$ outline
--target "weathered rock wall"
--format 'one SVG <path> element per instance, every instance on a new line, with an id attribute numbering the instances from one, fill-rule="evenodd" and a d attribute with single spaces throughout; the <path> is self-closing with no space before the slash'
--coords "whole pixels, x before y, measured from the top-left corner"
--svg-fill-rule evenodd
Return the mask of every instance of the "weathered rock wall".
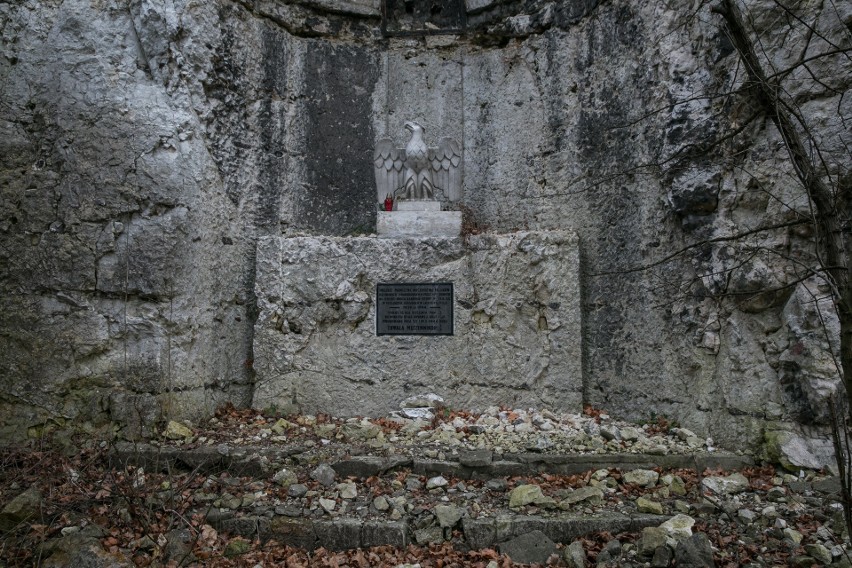
<path id="1" fill-rule="evenodd" d="M 69 1 L 3 4 L 3 11 L 2 230 L 2 371 L 0 375 L 3 436 L 19 434 L 50 419 L 115 420 L 153 425 L 165 414 L 203 416 L 227 399 L 246 404 L 251 396 L 245 363 L 251 344 L 250 290 L 244 276 L 249 247 L 239 236 L 244 230 L 206 143 L 205 126 L 192 103 L 192 92 L 174 65 L 168 39 L 175 32 L 177 14 L 156 12 L 149 6 Z"/>
<path id="2" fill-rule="evenodd" d="M 256 239 L 266 235 L 347 235 L 371 230 L 375 205 L 370 157 L 373 141 L 387 134 L 403 144 L 402 121 L 415 118 L 427 127 L 427 140 L 452 135 L 464 143 L 464 203 L 490 231 L 571 229 L 579 235 L 582 275 L 584 400 L 632 420 L 663 414 L 719 439 L 758 442 L 771 421 L 820 423 L 836 374 L 827 347 L 837 337 L 824 284 L 802 278 L 802 266 L 813 264 L 809 225 L 748 234 L 744 240 L 726 237 L 809 213 L 772 124 L 755 113 L 748 96 L 728 95 L 744 78 L 719 18 L 704 5 L 695 18 L 652 1 L 574 2 L 467 0 L 463 35 L 441 35 L 400 13 L 404 21 L 383 22 L 379 0 L 231 1 L 155 1 L 32 0 L 0 5 L 2 104 L 0 287 L 4 303 L 0 334 L 0 394 L 7 433 L 44 422 L 49 416 L 159 419 L 162 413 L 200 417 L 225 400 L 247 405 L 252 398 Z M 818 132 L 831 172 L 849 184 L 848 133 L 839 117 L 849 117 L 849 61 L 841 56 L 811 64 L 819 84 L 802 68 L 781 77 L 808 126 Z M 774 69 L 784 69 L 802 53 L 807 36 L 794 18 L 779 18 L 774 3 L 753 0 L 743 6 Z M 850 15 L 843 7 L 800 3 L 820 32 L 806 49 L 848 44 Z M 737 127 L 744 130 L 734 141 L 712 144 Z"/>

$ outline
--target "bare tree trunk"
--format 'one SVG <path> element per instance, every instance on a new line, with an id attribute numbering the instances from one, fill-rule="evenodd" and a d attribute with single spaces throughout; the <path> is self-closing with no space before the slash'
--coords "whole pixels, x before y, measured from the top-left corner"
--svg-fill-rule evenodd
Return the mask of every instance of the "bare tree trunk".
<path id="1" fill-rule="evenodd" d="M 840 327 L 840 351 L 839 358 L 848 412 L 852 417 L 852 290 L 850 286 L 848 271 L 849 262 L 844 232 L 844 220 L 848 218 L 845 210 L 846 200 L 837 199 L 818 171 L 791 117 L 795 112 L 781 98 L 778 86 L 769 81 L 757 55 L 754 43 L 750 38 L 743 23 L 743 19 L 735 0 L 723 0 L 713 10 L 724 17 L 728 33 L 747 71 L 750 85 L 755 91 L 757 100 L 780 132 L 795 170 L 813 205 L 816 234 L 816 248 L 822 273 L 832 286 Z"/>
<path id="2" fill-rule="evenodd" d="M 812 203 L 813 222 L 816 230 L 816 249 L 820 271 L 831 285 L 840 326 L 840 343 L 839 364 L 844 390 L 845 404 L 837 405 L 833 397 L 829 402 L 836 463 L 841 483 L 841 498 L 847 531 L 852 536 L 852 452 L 848 422 L 852 414 L 852 288 L 848 272 L 849 262 L 847 252 L 852 241 L 848 231 L 848 210 L 850 201 L 839 187 L 835 195 L 821 176 L 792 118 L 800 119 L 805 135 L 810 135 L 795 109 L 782 99 L 779 86 L 770 82 L 757 56 L 754 43 L 750 38 L 743 23 L 742 16 L 734 0 L 721 0 L 721 4 L 713 9 L 723 16 L 730 37 L 748 73 L 750 87 L 755 90 L 757 101 L 779 130 L 797 175 Z"/>

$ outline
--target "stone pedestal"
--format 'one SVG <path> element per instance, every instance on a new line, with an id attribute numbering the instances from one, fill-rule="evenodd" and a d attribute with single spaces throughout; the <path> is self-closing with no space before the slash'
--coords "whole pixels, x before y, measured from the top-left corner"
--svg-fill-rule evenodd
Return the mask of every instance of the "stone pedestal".
<path id="1" fill-rule="evenodd" d="M 395 207 L 395 211 L 399 212 L 418 211 L 441 211 L 442 209 L 440 201 L 432 200 L 401 200 L 396 202 Z"/>
<path id="2" fill-rule="evenodd" d="M 432 200 L 410 200 L 397 202 L 394 211 L 378 211 L 377 216 L 377 234 L 383 238 L 424 237 L 457 237 L 461 234 L 462 216 L 460 211 L 441 211 L 441 202 Z"/>
<path id="3" fill-rule="evenodd" d="M 268 406 L 341 415 L 383 415 L 398 408 L 400 401 L 411 395 L 433 392 L 443 397 L 451 408 L 483 409 L 491 405 L 535 406 L 580 412 L 582 401 L 582 363 L 578 241 L 572 232 L 548 231 L 471 236 L 466 243 L 460 238 L 264 237 L 258 243 L 256 291 L 259 311 L 254 340 L 254 368 L 257 373 L 253 404 L 260 409 Z M 454 327 L 452 336 L 376 336 L 376 284 L 390 282 L 452 282 L 454 286 Z"/>

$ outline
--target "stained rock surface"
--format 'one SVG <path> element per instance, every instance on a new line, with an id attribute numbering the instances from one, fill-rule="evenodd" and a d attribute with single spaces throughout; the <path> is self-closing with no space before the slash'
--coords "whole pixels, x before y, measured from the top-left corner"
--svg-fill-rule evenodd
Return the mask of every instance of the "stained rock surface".
<path id="1" fill-rule="evenodd" d="M 570 340 L 582 350 L 582 399 L 633 421 L 666 414 L 704 438 L 756 448 L 772 433 L 805 423 L 804 446 L 781 439 L 799 467 L 825 466 L 827 399 L 836 389 L 837 323 L 828 284 L 808 275 L 815 262 L 810 206 L 776 132 L 743 85 L 743 67 L 709 2 L 692 11 L 668 9 L 654 0 L 398 2 L 388 11 L 376 0 L 301 0 L 292 2 L 24 0 L 0 4 L 0 239 L 0 439 L 19 439 L 74 422 L 94 428 L 114 420 L 129 438 L 150 436 L 150 425 L 173 419 L 206 419 L 225 401 L 248 407 L 254 393 L 257 246 L 262 237 L 369 235 L 376 211 L 371 154 L 375 140 L 388 135 L 402 148 L 405 119 L 419 120 L 430 139 L 450 135 L 464 146 L 464 199 L 468 233 L 569 230 L 580 242 L 582 330 Z M 808 132 L 814 133 L 828 180 L 849 185 L 849 14 L 844 3 L 787 4 L 749 0 L 742 3 L 752 36 Z M 504 386 L 502 377 L 483 374 L 481 390 Z M 512 386 L 524 385 L 538 363 L 534 360 Z M 472 377 L 460 375 L 458 385 L 473 386 Z M 414 376 L 414 389 L 431 386 Z"/>

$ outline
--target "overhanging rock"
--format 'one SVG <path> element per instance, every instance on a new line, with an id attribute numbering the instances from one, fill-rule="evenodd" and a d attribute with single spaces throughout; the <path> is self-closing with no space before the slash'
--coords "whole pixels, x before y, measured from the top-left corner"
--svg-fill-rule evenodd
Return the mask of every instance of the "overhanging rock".
<path id="1" fill-rule="evenodd" d="M 478 409 L 497 404 L 558 408 L 579 413 L 582 399 L 582 364 L 578 242 L 576 235 L 567 231 L 543 231 L 455 238 L 380 239 L 373 237 L 265 237 L 258 243 L 256 291 L 259 311 L 254 340 L 254 367 L 257 373 L 253 406 L 347 415 L 381 415 L 398 408 L 399 401 L 413 394 L 432 391 L 442 396 L 450 407 Z M 452 282 L 454 286 L 454 336 L 376 336 L 375 284 L 391 282 Z"/>

